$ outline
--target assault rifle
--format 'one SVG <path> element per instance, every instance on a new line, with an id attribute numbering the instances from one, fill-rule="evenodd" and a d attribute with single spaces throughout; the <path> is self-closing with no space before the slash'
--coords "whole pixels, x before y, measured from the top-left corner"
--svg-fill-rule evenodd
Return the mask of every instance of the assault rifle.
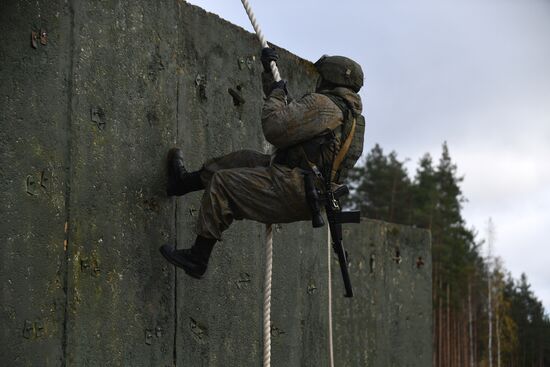
<path id="1" fill-rule="evenodd" d="M 353 292 L 348 269 L 348 254 L 343 245 L 342 234 L 342 223 L 360 223 L 360 211 L 342 211 L 339 198 L 349 194 L 349 188 L 345 185 L 341 185 L 335 190 L 327 188 L 325 195 L 320 195 L 314 184 L 313 174 L 305 174 L 304 177 L 306 196 L 312 215 L 312 227 L 317 228 L 321 227 L 325 224 L 320 212 L 320 203 L 324 204 L 331 234 L 333 250 L 337 254 L 346 292 L 344 297 L 353 297 Z"/>

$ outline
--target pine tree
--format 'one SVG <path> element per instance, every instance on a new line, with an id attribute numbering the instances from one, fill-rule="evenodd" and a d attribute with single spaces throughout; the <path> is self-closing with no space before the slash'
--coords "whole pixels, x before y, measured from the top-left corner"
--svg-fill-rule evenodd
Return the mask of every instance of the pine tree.
<path id="1" fill-rule="evenodd" d="M 457 166 L 452 162 L 446 142 L 444 143 L 442 154 L 435 172 L 435 176 L 437 191 L 437 199 L 435 209 L 435 214 L 432 227 L 432 232 L 434 255 L 434 262 L 441 262 L 444 274 L 442 274 L 455 290 L 455 300 L 464 298 L 467 293 L 466 287 L 468 274 L 470 258 L 478 256 L 476 252 L 475 233 L 466 227 L 461 211 L 465 199 L 459 186 L 463 179 L 457 175 Z"/>
<path id="2" fill-rule="evenodd" d="M 546 347 L 544 344 L 545 325 L 547 325 L 547 318 L 544 314 L 544 309 L 540 301 L 535 297 L 530 288 L 531 287 L 527 280 L 527 276 L 523 273 L 516 287 L 514 296 L 515 300 L 514 304 L 515 318 L 518 325 L 520 344 L 518 354 L 520 364 L 527 366 L 542 366 L 544 359 L 544 350 Z"/>
<path id="3" fill-rule="evenodd" d="M 392 152 L 386 157 L 381 147 L 378 144 L 368 154 L 364 166 L 356 168 L 350 171 L 349 179 L 352 192 L 349 199 L 346 203 L 351 203 L 352 207 L 361 210 L 362 215 L 374 219 L 384 220 L 389 222 L 405 224 L 409 218 L 410 196 L 410 180 L 403 162 L 398 159 L 396 152 Z"/>
<path id="4" fill-rule="evenodd" d="M 412 189 L 412 214 L 411 223 L 421 228 L 432 229 L 437 202 L 437 184 L 431 156 L 429 154 L 425 154 L 419 161 L 419 166 L 417 170 Z"/>

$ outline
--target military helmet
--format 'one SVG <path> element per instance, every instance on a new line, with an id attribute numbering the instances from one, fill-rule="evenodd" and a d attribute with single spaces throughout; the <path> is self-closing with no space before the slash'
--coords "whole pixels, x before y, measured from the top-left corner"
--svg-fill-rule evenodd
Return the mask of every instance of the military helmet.
<path id="1" fill-rule="evenodd" d="M 358 92 L 363 85 L 364 74 L 360 65 L 354 61 L 346 57 L 340 56 L 333 56 L 323 55 L 314 65 L 324 80 L 338 86 L 346 87 Z"/>

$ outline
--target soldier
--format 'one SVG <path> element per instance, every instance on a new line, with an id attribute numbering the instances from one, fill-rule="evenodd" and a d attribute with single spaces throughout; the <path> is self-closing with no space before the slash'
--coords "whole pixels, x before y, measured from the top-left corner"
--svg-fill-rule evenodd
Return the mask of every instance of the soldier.
<path id="1" fill-rule="evenodd" d="M 363 73 L 360 65 L 348 58 L 340 56 L 324 56 L 315 63 L 319 76 L 315 93 L 307 94 L 298 100 L 288 101 L 286 81 L 273 82 L 269 62 L 278 60 L 278 54 L 271 48 L 263 48 L 261 59 L 264 69 L 262 80 L 266 97 L 261 116 L 263 132 L 267 141 L 276 147 L 276 152 L 271 156 L 250 150 L 241 150 L 206 162 L 199 171 L 186 172 L 182 150 L 175 148 L 170 150 L 168 156 L 168 178 L 167 195 L 180 196 L 190 192 L 204 189 L 196 228 L 197 238 L 192 248 L 178 250 L 167 244 L 160 247 L 160 252 L 170 263 L 183 269 L 190 276 L 200 278 L 204 275 L 213 247 L 234 219 L 249 219 L 264 223 L 287 223 L 312 219 L 312 213 L 304 189 L 304 175 L 313 174 L 315 186 L 322 192 L 341 182 L 362 153 L 364 126 L 364 119 L 361 115 L 362 105 L 358 92 L 363 85 Z"/>

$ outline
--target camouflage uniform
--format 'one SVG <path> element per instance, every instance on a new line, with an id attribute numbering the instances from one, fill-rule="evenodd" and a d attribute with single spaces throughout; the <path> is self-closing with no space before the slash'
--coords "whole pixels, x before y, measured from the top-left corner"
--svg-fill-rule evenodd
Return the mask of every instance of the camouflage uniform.
<path id="1" fill-rule="evenodd" d="M 286 223 L 311 219 L 311 214 L 305 195 L 303 173 L 310 168 L 309 164 L 304 158 L 302 146 L 315 139 L 330 130 L 334 132 L 336 153 L 340 148 L 341 132 L 345 120 L 343 112 L 334 101 L 325 94 L 317 93 L 308 94 L 297 100 L 289 102 L 283 89 L 274 89 L 265 101 L 262 112 L 262 128 L 266 139 L 278 149 L 274 157 L 249 150 L 237 151 L 205 163 L 200 177 L 205 187 L 197 224 L 197 234 L 205 238 L 221 240 L 222 232 L 229 227 L 233 220 L 248 219 L 266 223 Z M 339 87 L 325 93 L 342 98 L 356 113 L 360 114 L 362 107 L 359 95 L 347 88 Z M 329 168 L 334 152 L 324 146 L 316 157 L 308 156 L 309 160 L 324 172 Z M 264 78 L 264 91 L 270 83 L 269 78 Z M 362 129 L 361 131 L 361 146 L 362 150 Z M 343 176 L 336 179 L 341 182 Z"/>

